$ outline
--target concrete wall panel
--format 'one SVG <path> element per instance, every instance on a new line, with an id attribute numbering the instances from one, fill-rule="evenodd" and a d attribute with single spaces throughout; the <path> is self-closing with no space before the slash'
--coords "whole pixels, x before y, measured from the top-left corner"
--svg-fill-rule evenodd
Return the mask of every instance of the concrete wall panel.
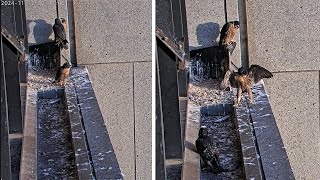
<path id="1" fill-rule="evenodd" d="M 110 1 L 100 0 L 80 0 L 78 1 L 74 1 L 76 48 L 76 53 L 78 57 L 78 64 L 84 64 L 99 63 L 120 62 L 151 61 L 151 28 L 152 26 L 151 1 L 141 1 L 114 0 Z"/>
<path id="2" fill-rule="evenodd" d="M 93 82 L 93 86 L 108 131 L 121 169 L 125 179 L 134 179 L 135 177 L 134 134 L 134 122 L 133 99 L 133 67 L 131 63 L 127 63 L 123 64 L 110 64 L 88 65 L 87 67 L 89 71 L 90 77 Z"/>
<path id="3" fill-rule="evenodd" d="M 272 71 L 289 71 L 312 70 L 320 70 L 320 63 L 319 59 L 320 55 L 320 38 L 318 30 L 320 26 L 320 16 L 319 12 L 320 6 L 320 1 L 292 1 L 265 1 L 260 0 L 256 1 L 247 1 L 248 30 L 249 48 L 249 53 L 250 63 L 261 65 Z"/>
<path id="4" fill-rule="evenodd" d="M 152 62 L 135 62 L 134 65 L 134 98 L 135 120 L 135 137 L 136 159 L 136 165 L 137 163 L 136 174 L 137 174 L 136 179 L 143 180 L 141 179 L 149 180 L 152 176 L 152 152 L 151 148 L 152 140 L 152 107 L 150 103 L 152 100 L 152 80 L 151 76 L 152 72 Z"/>
<path id="5" fill-rule="evenodd" d="M 45 43 L 50 42 L 54 40 L 54 36 L 52 28 L 54 21 L 57 16 L 56 9 L 56 1 L 54 0 L 27 0 L 29 1 L 25 1 L 26 15 L 27 25 L 28 41 L 29 45 L 33 45 Z M 59 16 L 68 19 L 67 14 L 67 1 L 65 0 L 60 0 L 58 1 L 59 11 Z"/>
<path id="6" fill-rule="evenodd" d="M 225 20 L 224 1 L 218 0 L 204 0 L 198 1 L 190 0 L 186 0 L 186 10 L 188 27 L 188 31 L 190 50 L 199 49 L 216 45 L 218 45 L 219 39 L 220 30 L 224 24 Z"/>
<path id="7" fill-rule="evenodd" d="M 272 107 L 273 112 L 283 140 L 294 174 L 297 180 L 304 179 L 320 179 L 319 169 L 320 171 L 320 143 L 319 136 L 320 138 L 319 101 L 319 72 L 315 71 L 316 72 L 276 73 L 272 79 L 266 81 L 267 92 L 268 92 Z"/>

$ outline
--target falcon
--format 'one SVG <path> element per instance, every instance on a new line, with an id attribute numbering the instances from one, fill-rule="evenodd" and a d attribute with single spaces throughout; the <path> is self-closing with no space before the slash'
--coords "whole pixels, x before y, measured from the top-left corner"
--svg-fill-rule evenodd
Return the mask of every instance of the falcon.
<path id="1" fill-rule="evenodd" d="M 240 22 L 238 21 L 233 21 L 226 23 L 222 28 L 220 34 L 219 46 L 220 52 L 220 64 L 222 72 L 223 77 L 229 69 L 230 71 L 231 65 L 231 61 L 230 57 L 232 53 L 236 46 L 236 42 L 233 41 L 236 34 L 239 29 L 240 26 Z"/>
<path id="2" fill-rule="evenodd" d="M 217 149 L 215 144 L 208 135 L 208 130 L 206 126 L 202 126 L 199 131 L 198 138 L 196 141 L 196 145 L 197 151 L 200 155 L 201 159 L 201 165 L 202 169 L 208 168 L 214 172 L 221 172 L 221 169 L 219 165 L 218 155 L 218 149 Z"/>
<path id="3" fill-rule="evenodd" d="M 238 21 L 233 21 L 226 23 L 222 28 L 220 34 L 219 47 L 227 46 L 232 44 L 234 42 L 233 40 L 240 26 L 240 22 Z"/>
<path id="4" fill-rule="evenodd" d="M 67 44 L 68 42 L 66 38 L 66 31 L 65 26 L 66 28 L 66 22 L 65 19 L 62 18 L 62 20 L 60 18 L 56 18 L 55 20 L 55 24 L 53 26 L 53 30 L 55 38 L 55 45 L 56 45 L 62 49 L 62 48 L 66 49 L 68 48 Z M 62 21 L 64 21 L 65 22 L 63 25 Z"/>
<path id="5" fill-rule="evenodd" d="M 261 80 L 265 78 L 271 78 L 274 76 L 271 72 L 264 68 L 258 65 L 251 65 L 248 72 L 244 67 L 239 68 L 237 74 L 230 75 L 230 84 L 234 83 L 232 82 L 234 81 L 237 88 L 237 98 L 236 102 L 234 106 L 238 106 L 240 104 L 241 98 L 243 92 L 247 92 L 248 94 L 249 100 L 252 105 L 253 101 L 253 96 L 251 88 L 252 88 L 254 84 L 258 83 Z"/>
<path id="6" fill-rule="evenodd" d="M 65 86 L 66 82 L 66 80 L 70 72 L 71 66 L 69 62 L 64 63 L 61 67 L 59 67 L 56 73 L 55 79 L 53 83 L 51 84 L 55 83 L 59 83 L 60 86 Z"/>
<path id="7" fill-rule="evenodd" d="M 67 23 L 66 19 L 62 18 L 60 18 L 61 22 L 61 23 L 63 26 L 65 31 L 67 31 Z"/>

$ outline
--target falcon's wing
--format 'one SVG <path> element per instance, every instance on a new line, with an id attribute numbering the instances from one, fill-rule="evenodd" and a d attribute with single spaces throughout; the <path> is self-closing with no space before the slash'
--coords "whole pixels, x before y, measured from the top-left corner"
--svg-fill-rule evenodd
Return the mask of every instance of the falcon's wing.
<path id="1" fill-rule="evenodd" d="M 60 77 L 62 72 L 61 71 L 61 67 L 59 67 L 56 73 L 55 80 L 58 80 Z"/>
<path id="2" fill-rule="evenodd" d="M 62 40 L 62 41 L 65 40 L 66 40 L 66 35 L 64 29 L 64 27 L 62 25 L 54 24 L 53 29 L 55 36 Z"/>
<path id="3" fill-rule="evenodd" d="M 264 68 L 258 65 L 251 65 L 249 69 L 249 75 L 252 79 L 253 78 L 254 83 L 256 83 L 260 81 L 261 79 L 265 78 L 269 78 L 273 77 L 273 74 L 271 72 Z"/>
<path id="4" fill-rule="evenodd" d="M 199 152 L 202 147 L 201 146 L 201 140 L 199 139 L 197 139 L 195 145 L 196 143 L 196 148 L 198 153 L 201 153 Z"/>
<path id="5" fill-rule="evenodd" d="M 220 33 L 222 34 L 220 35 L 225 35 L 228 31 L 230 28 L 231 26 L 232 28 L 233 24 L 229 22 L 225 24 L 224 25 L 222 28 Z"/>
<path id="6" fill-rule="evenodd" d="M 216 148 L 214 147 L 209 147 L 207 148 L 202 152 L 201 157 L 205 159 L 210 160 L 216 158 Z"/>
<path id="7" fill-rule="evenodd" d="M 220 32 L 220 35 L 219 46 L 222 46 L 223 41 L 227 35 L 228 31 L 229 30 L 232 25 L 233 27 L 233 24 L 231 23 L 225 23 Z"/>

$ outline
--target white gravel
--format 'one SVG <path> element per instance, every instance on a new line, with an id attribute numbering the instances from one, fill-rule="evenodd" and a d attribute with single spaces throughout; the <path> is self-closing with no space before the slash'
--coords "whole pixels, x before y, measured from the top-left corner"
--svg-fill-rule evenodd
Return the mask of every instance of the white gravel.
<path id="1" fill-rule="evenodd" d="M 199 106 L 203 106 L 208 105 L 225 103 L 227 104 L 231 104 L 233 103 L 233 99 L 231 96 L 231 92 L 229 91 L 223 91 L 219 89 L 219 81 L 214 79 L 201 79 L 194 78 L 190 79 L 188 92 L 189 94 L 189 100 L 193 103 Z"/>

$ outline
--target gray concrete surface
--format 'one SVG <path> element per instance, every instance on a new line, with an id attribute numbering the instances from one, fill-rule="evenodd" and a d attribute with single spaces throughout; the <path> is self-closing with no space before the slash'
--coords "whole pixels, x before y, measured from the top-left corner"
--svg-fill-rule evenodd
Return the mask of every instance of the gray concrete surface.
<path id="1" fill-rule="evenodd" d="M 25 115 L 24 128 L 24 135 L 22 145 L 21 159 L 20 172 L 20 179 L 23 180 L 36 179 L 36 124 L 35 120 L 37 115 L 36 108 L 37 104 L 36 99 L 37 101 L 37 92 L 33 90 L 28 89 L 27 92 L 28 93 L 26 101 L 27 103 Z"/>
<path id="2" fill-rule="evenodd" d="M 151 169 L 152 165 L 152 152 L 151 148 L 152 140 L 152 107 L 150 103 L 152 100 L 152 67 L 150 62 L 138 62 L 134 64 L 134 98 L 135 120 L 135 138 L 136 160 L 137 165 L 136 170 L 137 174 L 136 175 L 136 179 L 143 179 L 148 180 L 152 177 L 152 173 Z"/>
<path id="3" fill-rule="evenodd" d="M 83 64 L 87 66 L 92 80 L 96 95 L 107 126 L 111 141 L 112 141 L 119 164 L 125 179 L 151 179 L 151 106 L 151 62 L 152 58 L 151 28 L 151 1 L 140 0 L 138 1 L 110 1 L 96 0 L 88 1 L 82 0 L 80 1 L 74 1 L 75 25 L 76 47 L 76 53 L 78 64 Z"/>
<path id="4" fill-rule="evenodd" d="M 271 102 L 271 106 L 288 154 L 289 159 L 296 179 L 320 179 L 319 169 L 320 171 L 320 141 L 318 137 L 320 137 L 319 98 L 320 43 L 320 38 L 316 29 L 320 27 L 319 23 L 320 17 L 319 11 L 320 5 L 320 1 L 287 1 L 283 2 L 269 1 L 262 1 L 247 1 L 249 60 L 251 64 L 259 64 L 275 73 L 274 78 L 266 81 L 266 87 Z"/>
<path id="5" fill-rule="evenodd" d="M 108 129 L 110 137 L 112 143 L 122 171 L 125 179 L 135 179 L 135 154 L 134 119 L 133 98 L 133 63 L 124 63 L 122 64 L 109 64 L 87 65 L 98 102 Z"/>
<path id="6" fill-rule="evenodd" d="M 227 21 L 234 21 L 239 20 L 238 13 L 238 6 L 237 2 L 232 1 L 228 1 L 224 5 L 224 1 L 216 0 L 204 0 L 200 1 L 186 0 L 186 9 L 188 29 L 189 42 L 190 50 L 200 49 L 212 46 L 217 46 L 219 41 L 220 31 L 226 22 L 226 13 L 227 15 Z M 232 55 L 232 61 L 235 65 L 240 66 L 240 33 L 238 33 L 235 38 L 235 42 L 237 42 L 237 46 L 234 51 Z"/>
<path id="7" fill-rule="evenodd" d="M 120 62 L 151 61 L 151 51 L 152 43 L 151 39 L 152 15 L 151 1 L 143 0 L 127 1 L 129 0 L 114 0 L 110 1 L 100 0 L 81 0 L 79 1 L 74 1 L 76 48 L 76 53 L 78 57 L 78 63 L 83 64 L 99 63 Z"/>
<path id="8" fill-rule="evenodd" d="M 29 1 L 25 1 L 25 5 L 26 13 L 28 40 L 29 46 L 37 44 L 46 43 L 54 40 L 54 36 L 52 28 L 54 21 L 57 16 L 56 9 L 56 1 L 54 0 L 27 0 Z M 59 16 L 64 18 L 67 19 L 67 7 L 66 0 L 65 1 L 59 0 Z"/>
<path id="9" fill-rule="evenodd" d="M 75 44 L 77 61 L 79 65 L 86 65 L 93 83 L 95 93 L 107 127 L 121 169 L 125 179 L 151 179 L 151 143 L 152 139 L 151 128 L 151 84 L 152 80 L 151 75 L 152 45 L 151 33 L 152 23 L 152 2 L 145 0 L 138 0 L 132 1 L 122 0 L 118 1 L 92 0 L 78 0 L 74 2 Z M 56 17 L 55 1 L 49 1 L 31 0 L 26 3 L 26 13 L 27 17 L 29 45 L 44 43 L 53 40 L 52 26 Z M 68 17 L 67 0 L 59 0 L 60 8 L 59 7 L 60 17 Z M 35 20 L 41 20 L 38 24 Z"/>
<path id="10" fill-rule="evenodd" d="M 320 135 L 319 122 L 319 74 L 316 70 L 315 72 L 298 72 L 276 73 L 273 79 L 268 80 L 266 83 L 267 90 L 275 118 L 288 155 L 292 169 L 297 180 L 306 179 L 320 179 L 319 169 L 320 171 L 320 151 L 319 153 L 320 146 L 319 139 Z"/>
<path id="11" fill-rule="evenodd" d="M 27 31 L 28 37 L 28 42 L 29 46 L 42 44 L 54 41 L 54 34 L 52 28 L 57 17 L 56 0 L 31 0 L 25 2 Z M 67 23 L 69 23 L 68 15 L 67 2 L 66 0 L 59 0 L 58 5 L 59 17 L 67 19 Z M 69 49 L 61 51 L 61 55 L 63 55 L 66 59 L 70 59 L 70 47 Z M 67 39 L 70 43 L 69 36 L 69 25 L 67 25 L 66 33 Z M 61 63 L 63 64 L 65 61 L 62 57 Z"/>
<path id="12" fill-rule="evenodd" d="M 198 136 L 198 132 L 200 124 L 200 107 L 192 104 L 188 102 L 188 109 L 186 127 L 187 125 L 186 131 L 185 142 L 184 157 L 183 161 L 184 161 L 182 169 L 182 179 L 185 180 L 191 180 L 200 179 L 200 173 L 201 169 L 200 164 L 200 157 L 198 153 L 195 144 L 196 139 L 197 140 Z"/>
<path id="13" fill-rule="evenodd" d="M 320 55 L 320 37 L 315 29 L 319 29 L 320 13 L 319 15 L 320 1 L 311 0 L 313 1 L 287 1 L 283 2 L 277 1 L 251 1 L 247 2 L 249 54 L 250 62 L 253 63 L 257 63 L 272 71 L 290 71 L 313 70 L 320 70 L 320 63 L 319 59 Z"/>
<path id="14" fill-rule="evenodd" d="M 216 0 L 215 1 L 207 0 L 200 1 L 186 0 L 186 11 L 187 17 L 188 31 L 190 50 L 196 49 L 213 46 L 214 45 L 218 45 L 219 39 L 220 30 L 225 22 L 224 3 L 225 2 Z"/>

